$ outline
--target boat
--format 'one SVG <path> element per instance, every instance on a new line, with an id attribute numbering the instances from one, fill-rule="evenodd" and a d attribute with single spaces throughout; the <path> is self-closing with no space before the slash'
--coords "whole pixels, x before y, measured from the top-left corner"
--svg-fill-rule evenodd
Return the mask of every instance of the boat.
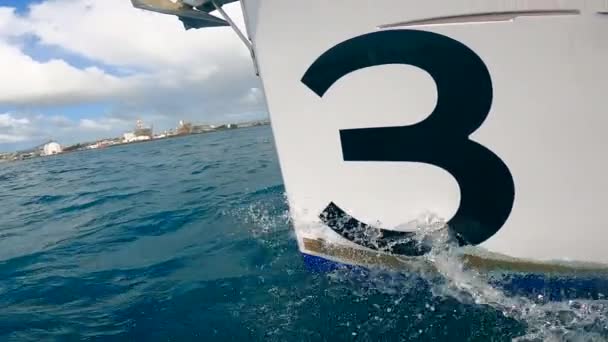
<path id="1" fill-rule="evenodd" d="M 240 0 L 246 26 L 243 33 L 221 7 L 233 1 L 195 0 L 132 0 L 135 7 L 179 16 L 186 29 L 230 25 L 251 52 L 253 68 L 262 83 L 298 246 L 307 264 L 317 269 L 332 269 L 338 265 L 397 267 L 430 254 L 437 245 L 433 236 L 445 236 L 442 243 L 454 244 L 472 268 L 537 274 L 604 275 L 608 269 L 608 231 L 605 221 L 605 208 L 608 203 L 608 137 L 604 101 L 608 85 L 608 38 L 608 3 L 601 1 L 571 0 L 404 1 Z"/>

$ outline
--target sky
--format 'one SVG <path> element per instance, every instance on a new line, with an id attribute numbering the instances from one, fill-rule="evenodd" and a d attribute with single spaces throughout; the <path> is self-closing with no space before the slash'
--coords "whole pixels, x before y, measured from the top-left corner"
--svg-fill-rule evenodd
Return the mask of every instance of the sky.
<path id="1" fill-rule="evenodd" d="M 49 140 L 55 140 L 64 145 L 120 135 L 132 129 L 138 119 L 153 126 L 155 131 L 175 128 L 180 120 L 202 123 L 224 123 L 266 118 L 267 114 L 259 80 L 255 75 L 249 52 L 230 27 L 210 28 L 186 31 L 176 17 L 134 9 L 129 0 L 0 0 L 0 152 L 29 148 Z M 243 28 L 243 19 L 238 2 L 224 6 L 229 15 Z"/>

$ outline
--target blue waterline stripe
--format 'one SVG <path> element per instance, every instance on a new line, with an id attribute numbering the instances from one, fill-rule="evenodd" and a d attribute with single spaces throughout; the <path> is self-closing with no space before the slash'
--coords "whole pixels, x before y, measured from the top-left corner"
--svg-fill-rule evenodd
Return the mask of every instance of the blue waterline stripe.
<path id="1" fill-rule="evenodd" d="M 604 299 L 608 292 L 608 278 L 604 277 L 590 276 L 576 276 L 532 274 L 518 273 L 504 275 L 497 279 L 491 279 L 490 284 L 504 291 L 508 295 L 512 295 L 537 298 L 541 294 L 544 299 L 552 301 L 559 301 L 571 299 Z M 326 273 L 338 270 L 345 270 L 354 271 L 359 274 L 369 274 L 369 269 L 365 267 L 352 265 L 333 261 L 320 257 L 302 253 L 304 264 L 309 271 L 316 273 Z M 404 281 L 410 278 L 404 277 Z"/>

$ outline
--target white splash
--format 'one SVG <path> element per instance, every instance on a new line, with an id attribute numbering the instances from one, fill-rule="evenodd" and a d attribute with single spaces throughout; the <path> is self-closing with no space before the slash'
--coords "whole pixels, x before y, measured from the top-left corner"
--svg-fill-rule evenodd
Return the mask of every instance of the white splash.
<path id="1" fill-rule="evenodd" d="M 541 296 L 534 299 L 518 296 L 510 296 L 500 289 L 492 285 L 490 281 L 491 275 L 466 267 L 462 257 L 462 249 L 457 246 L 444 222 L 432 215 L 427 215 L 416 222 L 411 222 L 403 226 L 412 232 L 412 226 L 417 233 L 416 239 L 420 241 L 432 242 L 431 251 L 422 258 L 433 267 L 421 267 L 415 271 L 430 285 L 432 294 L 437 297 L 452 297 L 465 304 L 486 305 L 501 312 L 506 316 L 526 324 L 527 330 L 525 335 L 513 339 L 518 342 L 531 341 L 608 341 L 608 300 L 576 300 L 553 302 Z M 396 292 L 391 284 L 381 284 L 376 288 L 389 293 Z"/>

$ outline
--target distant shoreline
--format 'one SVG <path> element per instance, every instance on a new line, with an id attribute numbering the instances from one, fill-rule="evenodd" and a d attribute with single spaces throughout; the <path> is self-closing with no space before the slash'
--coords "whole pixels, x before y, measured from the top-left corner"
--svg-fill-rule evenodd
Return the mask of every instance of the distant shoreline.
<path id="1" fill-rule="evenodd" d="M 52 155 L 42 155 L 19 159 L 0 159 L 0 165 L 7 163 L 17 162 L 21 161 L 34 160 L 42 158 L 57 157 L 74 153 L 82 152 L 86 152 L 98 150 L 104 150 L 109 148 L 143 143 L 147 143 L 169 139 L 182 138 L 190 136 L 208 134 L 251 128 L 269 126 L 271 122 L 265 121 L 254 125 L 242 126 L 234 125 L 234 127 L 225 127 L 204 131 L 192 133 L 178 134 L 170 135 L 162 137 L 136 141 L 111 144 L 102 147 L 94 148 L 82 148 L 71 150 L 65 150 L 60 153 Z"/>
<path id="2" fill-rule="evenodd" d="M 114 144 L 99 148 L 91 149 L 85 149 L 63 152 L 62 154 L 95 150 L 102 150 L 108 148 L 129 145 L 135 144 L 148 143 L 156 141 L 187 137 L 190 136 L 208 134 L 217 133 L 227 131 L 233 131 L 243 129 L 267 126 L 270 124 L 266 123 L 252 126 L 248 126 L 240 127 L 236 126 L 233 128 L 224 128 L 205 131 L 193 133 L 171 135 L 159 138 L 129 142 L 121 143 Z M 61 155 L 58 154 L 54 156 Z"/>

